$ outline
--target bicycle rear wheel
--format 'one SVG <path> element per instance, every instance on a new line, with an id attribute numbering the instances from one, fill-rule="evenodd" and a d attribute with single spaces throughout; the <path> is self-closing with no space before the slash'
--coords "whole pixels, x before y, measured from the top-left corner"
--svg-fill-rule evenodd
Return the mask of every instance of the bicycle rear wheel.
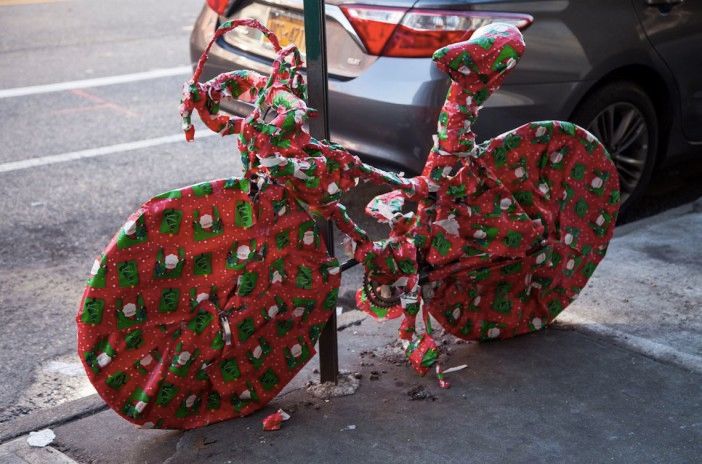
<path id="1" fill-rule="evenodd" d="M 485 143 L 474 166 L 498 181 L 510 194 L 506 199 L 492 194 L 490 190 L 477 188 L 478 193 L 464 201 L 480 203 L 469 208 L 473 216 L 457 219 L 462 225 L 496 221 L 493 233 L 479 229 L 472 233 L 461 230 L 464 249 L 476 250 L 471 271 L 454 272 L 436 282 L 432 298 L 426 302 L 426 308 L 449 333 L 468 340 L 502 339 L 543 328 L 578 296 L 604 255 L 613 232 L 619 204 L 619 188 L 616 170 L 603 146 L 588 132 L 570 123 L 546 121 L 524 125 Z M 516 206 L 544 230 L 523 256 L 491 256 L 491 248 L 510 246 L 510 234 L 521 239 L 524 222 L 510 222 L 508 212 Z M 454 206 L 451 210 L 453 215 L 461 209 Z"/>

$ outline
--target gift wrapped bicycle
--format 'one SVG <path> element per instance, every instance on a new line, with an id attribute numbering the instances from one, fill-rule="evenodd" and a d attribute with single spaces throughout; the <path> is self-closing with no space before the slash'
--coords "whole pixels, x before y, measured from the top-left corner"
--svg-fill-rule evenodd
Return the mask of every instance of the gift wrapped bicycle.
<path id="1" fill-rule="evenodd" d="M 187 429 L 251 413 L 265 406 L 314 355 L 316 341 L 336 306 L 342 266 L 328 251 L 316 224 L 328 220 L 349 237 L 354 260 L 364 266 L 364 281 L 356 296 L 358 307 L 378 319 L 403 318 L 399 333 L 411 365 L 422 375 L 431 370 L 441 375 L 432 324 L 461 339 L 482 341 L 508 338 L 544 328 L 577 296 L 607 251 L 619 206 L 618 175 L 602 144 L 587 131 L 568 122 L 544 121 L 530 123 L 477 145 L 472 127 L 483 104 L 517 63 L 525 47 L 520 31 L 513 26 L 496 23 L 479 28 L 469 39 L 436 50 L 433 61 L 452 80 L 422 175 L 409 178 L 369 166 L 337 144 L 312 138 L 303 124 L 315 111 L 307 107 L 301 55 L 293 44 L 282 48 L 274 34 L 254 20 L 236 20 L 222 23 L 211 42 L 236 27 L 255 27 L 269 39 L 277 54 L 270 77 L 250 71 L 227 72 L 205 83 L 199 82 L 209 46 L 183 91 L 181 110 L 186 139 L 194 139 L 192 116 L 196 112 L 207 127 L 223 136 L 235 135 L 245 175 L 209 181 L 160 194 L 142 205 L 123 225 L 94 264 L 77 316 L 79 352 L 89 377 L 107 404 L 128 420 L 144 426 Z M 363 181 L 387 185 L 393 190 L 372 199 L 365 212 L 390 227 L 387 239 L 373 241 L 348 215 L 340 197 Z M 254 104 L 252 113 L 244 118 L 220 113 L 219 104 L 226 97 Z"/>

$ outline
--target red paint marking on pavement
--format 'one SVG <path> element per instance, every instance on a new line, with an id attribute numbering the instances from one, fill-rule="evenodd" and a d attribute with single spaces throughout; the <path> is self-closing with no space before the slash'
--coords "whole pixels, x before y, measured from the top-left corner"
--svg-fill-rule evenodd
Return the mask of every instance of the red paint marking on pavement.
<path id="1" fill-rule="evenodd" d="M 131 116 L 137 116 L 137 114 L 127 108 L 112 101 L 103 98 L 93 94 L 85 90 L 81 89 L 74 89 L 69 92 L 75 95 L 97 103 L 93 108 L 101 107 L 105 107 L 109 108 L 126 115 Z"/>
<path id="2" fill-rule="evenodd" d="M 97 105 L 93 105 L 77 107 L 72 107 L 55 110 L 50 111 L 49 114 L 68 114 L 79 113 L 93 110 L 98 109 L 108 108 L 110 106 L 106 104 L 101 104 Z"/>

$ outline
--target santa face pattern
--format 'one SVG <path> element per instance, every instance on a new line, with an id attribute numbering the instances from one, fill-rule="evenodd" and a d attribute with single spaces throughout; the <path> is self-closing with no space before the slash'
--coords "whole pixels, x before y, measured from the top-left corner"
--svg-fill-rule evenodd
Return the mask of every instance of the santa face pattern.
<path id="1" fill-rule="evenodd" d="M 181 113 L 187 140 L 193 139 L 192 112 L 197 112 L 208 127 L 224 136 L 235 134 L 247 177 L 206 182 L 156 196 L 130 217 L 94 264 L 77 316 L 79 351 L 91 381 L 108 404 L 128 420 L 146 426 L 187 429 L 251 413 L 268 403 L 314 355 L 314 345 L 336 304 L 340 277 L 338 261 L 329 256 L 314 221 L 330 220 L 351 239 L 354 258 L 364 266 L 368 284 L 357 292 L 357 306 L 379 320 L 404 316 L 399 336 L 406 341 L 408 361 L 422 376 L 434 367 L 443 387 L 448 386 L 437 363 L 438 348 L 432 337 L 430 314 L 449 332 L 468 341 L 501 339 L 544 328 L 578 295 L 605 254 L 619 207 L 618 176 L 605 149 L 590 133 L 568 122 L 548 121 L 530 123 L 478 145 L 471 127 L 487 97 L 496 90 L 524 52 L 523 38 L 515 27 L 497 23 L 478 29 L 469 40 L 439 49 L 433 57 L 438 67 L 450 76 L 452 83 L 439 119 L 435 142 L 421 176 L 409 179 L 368 166 L 341 146 L 312 138 L 303 125 L 312 112 L 305 104 L 306 86 L 299 72 L 303 63 L 295 46 L 281 48 L 273 34 L 254 20 L 235 20 L 221 25 L 210 44 L 237 26 L 259 28 L 278 54 L 270 78 L 251 71 L 226 73 L 204 83 L 197 82 L 207 57 L 208 46 L 183 94 Z M 347 214 L 339 198 L 363 180 L 396 188 L 371 200 L 365 211 L 391 228 L 388 238 L 374 242 Z M 254 103 L 254 111 L 246 119 L 219 114 L 221 98 L 234 98 Z M 387 299 L 399 293 L 399 304 L 376 305 L 377 294 Z M 418 203 L 416 212 L 404 212 L 405 199 Z M 416 318 L 422 316 L 426 331 L 418 334 Z"/>

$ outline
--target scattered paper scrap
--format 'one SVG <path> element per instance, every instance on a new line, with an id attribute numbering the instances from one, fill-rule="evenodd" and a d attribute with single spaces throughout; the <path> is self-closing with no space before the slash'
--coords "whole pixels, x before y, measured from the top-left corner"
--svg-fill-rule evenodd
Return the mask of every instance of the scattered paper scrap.
<path id="1" fill-rule="evenodd" d="M 33 447 L 44 447 L 52 443 L 55 438 L 55 434 L 52 430 L 47 428 L 39 431 L 34 431 L 30 432 L 26 442 Z"/>
<path id="2" fill-rule="evenodd" d="M 279 410 L 263 419 L 263 429 L 266 431 L 275 431 L 280 429 L 282 422 L 289 420 L 291 416 L 283 410 L 279 408 Z"/>
<path id="3" fill-rule="evenodd" d="M 356 425 L 352 424 L 351 424 L 341 429 L 341 431 L 354 430 L 356 429 Z"/>
<path id="4" fill-rule="evenodd" d="M 461 365 L 449 368 L 443 371 L 444 374 L 446 374 L 459 371 L 464 369 L 468 367 L 468 365 L 466 364 L 462 364 L 464 365 Z"/>
<path id="5" fill-rule="evenodd" d="M 291 416 L 288 413 L 281 409 L 280 408 L 277 412 L 281 414 L 283 422 L 289 420 Z"/>

